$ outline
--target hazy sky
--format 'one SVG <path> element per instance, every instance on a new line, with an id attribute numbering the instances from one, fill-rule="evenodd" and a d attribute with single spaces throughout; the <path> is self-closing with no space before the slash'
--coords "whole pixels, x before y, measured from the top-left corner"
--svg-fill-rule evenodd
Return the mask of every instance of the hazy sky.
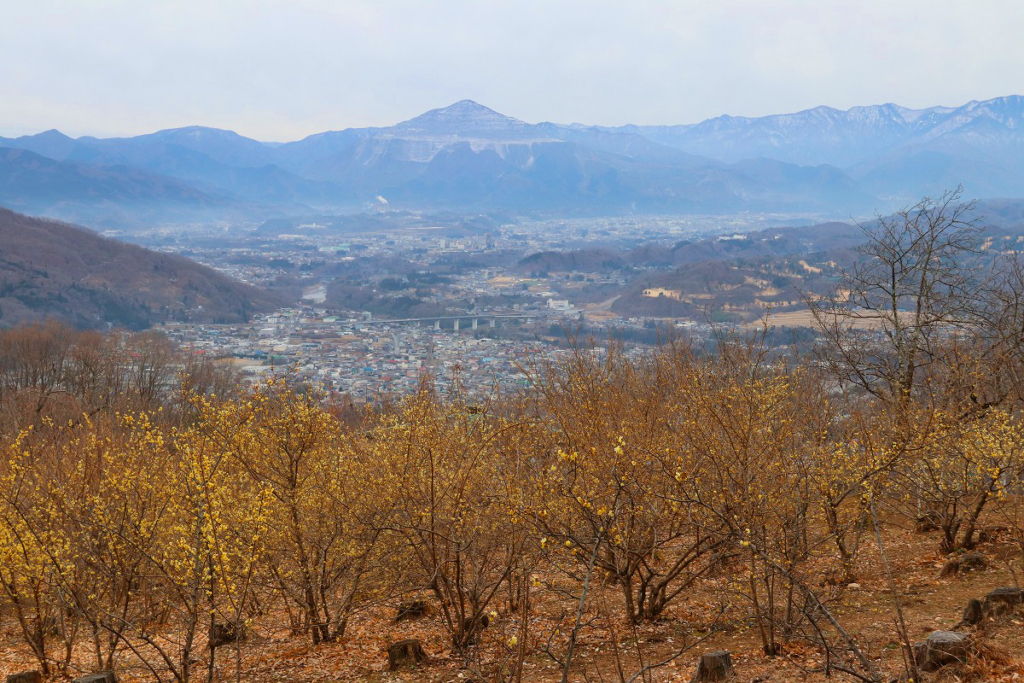
<path id="1" fill-rule="evenodd" d="M 891 101 L 908 106 L 951 105 L 1008 94 L 1024 94 L 1024 0 L 621 0 L 409 0 L 0 0 L 0 135 L 16 135 L 57 128 L 71 135 L 130 135 L 193 124 L 227 128 L 264 140 L 291 140 L 316 132 L 353 126 L 388 125 L 467 97 L 522 120 L 597 123 L 690 123 L 721 114 L 756 115 L 794 111 L 822 104 L 843 108 Z"/>

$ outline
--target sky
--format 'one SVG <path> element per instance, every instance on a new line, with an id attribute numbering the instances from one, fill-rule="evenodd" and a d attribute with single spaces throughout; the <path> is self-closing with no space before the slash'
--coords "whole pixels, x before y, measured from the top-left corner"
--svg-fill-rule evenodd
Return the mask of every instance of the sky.
<path id="1" fill-rule="evenodd" d="M 1024 1 L 1013 0 L 287 0 L 0 0 L 0 136 L 16 136 L 56 128 L 70 135 L 127 136 L 194 124 L 227 129 L 265 141 L 288 141 L 326 130 L 392 124 L 466 98 L 526 121 L 613 125 L 692 123 L 721 114 L 759 116 L 827 105 L 839 108 L 889 102 L 917 108 L 1024 93 Z"/>

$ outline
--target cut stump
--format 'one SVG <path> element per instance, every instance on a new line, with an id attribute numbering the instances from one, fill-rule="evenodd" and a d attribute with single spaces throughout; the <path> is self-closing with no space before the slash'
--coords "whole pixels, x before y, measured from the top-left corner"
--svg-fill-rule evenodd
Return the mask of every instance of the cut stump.
<path id="1" fill-rule="evenodd" d="M 229 622 L 223 623 L 214 623 L 211 628 L 209 636 L 209 645 L 210 649 L 215 649 L 222 646 L 244 640 L 245 636 L 244 629 L 239 628 L 236 624 Z"/>
<path id="2" fill-rule="evenodd" d="M 6 683 L 43 683 L 43 678 L 41 672 L 34 670 L 30 671 L 11 674 L 6 676 Z"/>
<path id="3" fill-rule="evenodd" d="M 968 656 L 971 640 L 968 634 L 952 631 L 935 631 L 930 634 L 925 642 L 914 643 L 913 649 L 915 662 L 920 670 L 926 672 L 932 672 L 952 663 L 964 662 Z"/>
<path id="4" fill-rule="evenodd" d="M 414 639 L 407 639 L 392 644 L 388 649 L 389 669 L 393 671 L 397 670 L 406 665 L 415 666 L 426 662 L 428 658 L 423 648 L 421 641 Z"/>
<path id="5" fill-rule="evenodd" d="M 395 621 L 397 623 L 405 620 L 416 619 L 431 616 L 433 611 L 429 603 L 424 600 L 414 600 L 405 602 L 399 606 Z"/>
<path id="6" fill-rule="evenodd" d="M 113 671 L 103 671 L 85 675 L 74 679 L 71 683 L 118 683 L 118 679 Z"/>
<path id="7" fill-rule="evenodd" d="M 964 610 L 962 620 L 962 624 L 974 626 L 978 624 L 984 619 L 984 610 L 982 601 L 977 599 L 972 598 L 968 602 Z"/>
<path id="8" fill-rule="evenodd" d="M 1022 589 L 1013 587 L 1000 587 L 994 589 L 984 596 L 983 603 L 983 609 L 986 616 L 997 616 L 1006 612 L 1010 611 L 1014 608 L 1024 603 L 1024 592 Z"/>
<path id="9" fill-rule="evenodd" d="M 944 577 L 985 568 L 986 564 L 986 559 L 981 553 L 971 552 L 950 559 L 945 563 L 940 572 L 939 577 Z"/>
<path id="10" fill-rule="evenodd" d="M 736 676 L 731 659 L 730 653 L 726 651 L 714 651 L 703 654 L 698 663 L 697 669 L 690 683 L 707 683 L 734 680 Z"/>

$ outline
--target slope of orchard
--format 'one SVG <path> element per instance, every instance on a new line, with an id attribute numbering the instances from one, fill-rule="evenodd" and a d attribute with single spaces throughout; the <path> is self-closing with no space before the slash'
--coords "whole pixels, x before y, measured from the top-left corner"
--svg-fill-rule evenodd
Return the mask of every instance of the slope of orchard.
<path id="1" fill-rule="evenodd" d="M 110 668 L 123 680 L 435 681 L 688 680 L 701 653 L 727 649 L 742 680 L 885 680 L 907 672 L 903 643 L 958 624 L 966 600 L 1014 583 L 1024 554 L 1019 485 L 1024 465 L 1024 427 L 1011 399 L 979 408 L 987 379 L 966 347 L 933 368 L 926 389 L 899 405 L 843 391 L 820 361 L 775 358 L 756 340 L 722 339 L 715 355 L 672 344 L 636 361 L 614 348 L 582 348 L 564 365 L 529 365 L 530 390 L 481 402 L 434 394 L 427 380 L 418 395 L 366 411 L 281 376 L 254 387 L 238 387 L 216 367 L 177 356 L 156 336 L 75 334 L 52 326 L 0 334 L 0 419 L 5 451 L 0 468 L 0 668 L 39 670 L 55 681 Z M 976 643 L 965 663 L 925 675 L 1011 681 L 1021 672 L 1019 621 L 1010 613 L 962 628 Z M 388 673 L 387 646 L 406 638 L 418 638 L 430 659 L 416 668 Z M 979 552 L 982 569 L 937 578 L 945 562 Z"/>

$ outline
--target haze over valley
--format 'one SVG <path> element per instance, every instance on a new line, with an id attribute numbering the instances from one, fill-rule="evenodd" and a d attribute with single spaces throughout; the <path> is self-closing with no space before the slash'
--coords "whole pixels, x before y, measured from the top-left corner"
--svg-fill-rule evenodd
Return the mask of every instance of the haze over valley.
<path id="1" fill-rule="evenodd" d="M 180 345 L 237 361 L 254 377 L 283 364 L 302 366 L 304 375 L 367 400 L 374 395 L 412 390 L 425 369 L 444 378 L 458 364 L 472 386 L 485 390 L 495 378 L 514 382 L 522 354 L 552 352 L 570 336 L 626 339 L 638 349 L 680 332 L 706 339 L 715 325 L 754 326 L 770 312 L 779 345 L 808 339 L 807 297 L 824 297 L 852 264 L 874 212 L 884 213 L 962 181 L 965 200 L 980 196 L 991 251 L 1015 251 L 1024 228 L 1022 196 L 1024 97 L 1011 96 L 959 106 L 912 110 L 889 104 L 840 111 L 823 106 L 793 114 L 751 118 L 723 116 L 692 125 L 608 127 L 521 122 L 466 99 L 391 126 L 320 133 L 291 143 L 264 143 L 228 131 L 193 126 L 126 138 L 69 137 L 55 131 L 0 140 L 0 201 L 18 211 L 80 222 L 106 238 L 4 212 L 2 222 L 9 235 L 0 323 L 7 326 L 53 318 L 87 327 L 163 325 Z M 119 239 L 200 262 L 185 288 L 158 263 L 166 257 L 117 244 Z M 209 323 L 249 325 L 209 334 Z M 224 276 L 240 283 L 203 289 Z M 114 253 L 131 249 L 139 255 L 126 261 Z"/>

